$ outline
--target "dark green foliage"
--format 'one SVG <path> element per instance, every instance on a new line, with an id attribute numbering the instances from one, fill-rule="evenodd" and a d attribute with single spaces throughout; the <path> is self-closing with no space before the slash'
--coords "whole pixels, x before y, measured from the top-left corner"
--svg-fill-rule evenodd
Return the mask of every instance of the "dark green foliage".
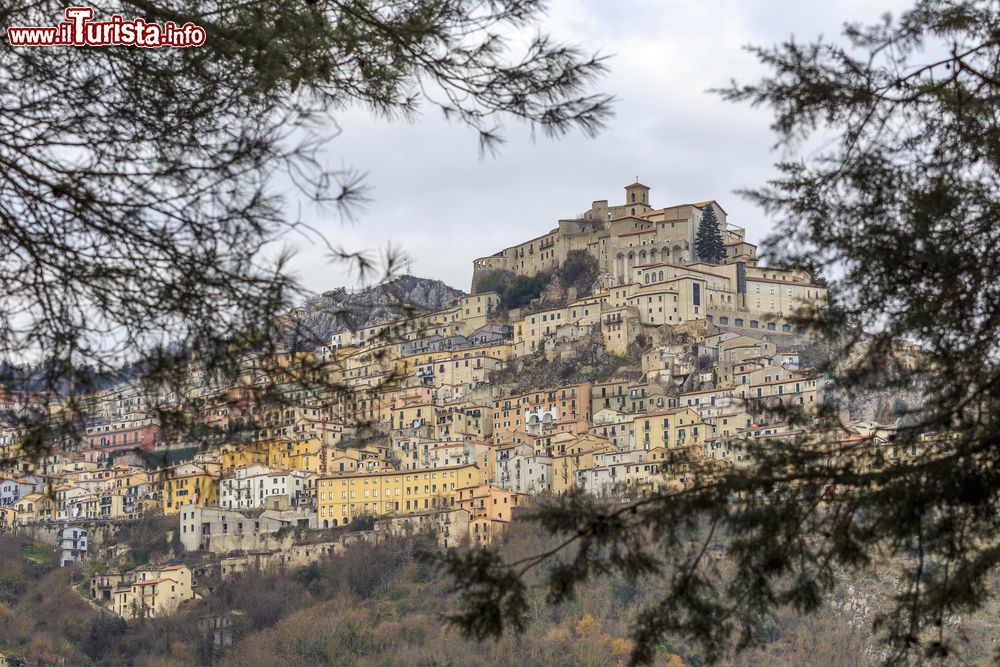
<path id="1" fill-rule="evenodd" d="M 199 48 L 3 48 L 0 55 L 0 225 L 6 263 L 0 277 L 0 361 L 37 364 L 45 377 L 31 377 L 30 388 L 66 392 L 71 409 L 61 414 L 83 415 L 74 397 L 129 363 L 158 391 L 177 386 L 193 359 L 220 383 L 235 376 L 242 350 L 267 353 L 286 342 L 300 349 L 326 343 L 310 318 L 295 321 L 284 317 L 306 294 L 288 268 L 288 254 L 271 252 L 293 235 L 303 235 L 335 261 L 347 261 L 366 276 L 398 274 L 400 253 L 390 253 L 377 269 L 362 249 L 341 249 L 328 230 L 315 230 L 286 215 L 287 206 L 272 178 L 289 176 L 303 198 L 348 217 L 367 201 L 360 174 L 350 169 L 328 170 L 317 151 L 336 133 L 335 113 L 355 105 L 383 117 L 412 119 L 427 104 L 474 131 L 482 150 L 495 150 L 504 119 L 516 118 L 554 138 L 574 129 L 593 135 L 609 116 L 611 97 L 588 90 L 605 68 L 603 59 L 535 31 L 543 10 L 537 0 L 504 0 L 484 4 L 475 0 L 348 0 L 234 3 L 119 0 L 97 6 L 94 21 L 107 21 L 112 15 L 203 26 L 208 38 Z M 78 433 L 82 423 L 47 422 L 45 409 L 19 423 L 24 450 L 36 456 Z M 3 26 L 52 25 L 63 18 L 65 3 L 46 0 L 33 3 L 4 3 L 0 11 Z M 179 409 L 159 415 L 161 424 L 186 413 Z M 181 433 L 186 424 L 176 423 L 166 430 Z M 528 40 L 508 39 L 524 32 L 532 33 Z"/>
<path id="2" fill-rule="evenodd" d="M 25 592 L 25 584 L 17 578 L 8 574 L 4 574 L 0 576 L 0 601 L 6 604 L 10 604 L 20 597 Z"/>
<path id="3" fill-rule="evenodd" d="M 313 582 L 318 581 L 321 577 L 321 573 L 317 563 L 313 562 L 308 565 L 297 570 L 295 574 L 295 579 L 306 587 L 308 588 Z"/>
<path id="4" fill-rule="evenodd" d="M 474 286 L 474 293 L 482 293 L 491 291 L 496 292 L 502 296 L 506 294 L 515 277 L 514 273 L 510 271 L 500 269 L 496 269 L 488 272 L 480 276 L 477 280 Z"/>
<path id="5" fill-rule="evenodd" d="M 127 624 L 122 618 L 111 614 L 97 614 L 91 621 L 86 638 L 81 644 L 81 650 L 92 660 L 96 660 L 106 654 L 111 653 L 119 639 L 127 630 Z"/>
<path id="6" fill-rule="evenodd" d="M 550 273 L 542 272 L 530 277 L 521 275 L 516 275 L 512 272 L 503 270 L 496 270 L 485 274 L 476 281 L 475 292 L 480 293 L 488 291 L 495 291 L 501 296 L 501 307 L 507 310 L 522 308 L 527 305 L 533 300 L 538 298 L 550 279 Z"/>
<path id="7" fill-rule="evenodd" d="M 525 307 L 538 298 L 553 279 L 557 279 L 564 293 L 570 288 L 576 288 L 577 299 L 589 295 L 599 274 L 599 265 L 596 259 L 587 252 L 576 250 L 568 253 L 566 261 L 553 271 L 541 271 L 532 276 L 519 275 L 507 270 L 492 270 L 479 277 L 474 286 L 475 293 L 496 291 L 501 296 L 501 308 L 508 310 Z"/>
<path id="8" fill-rule="evenodd" d="M 695 240 L 695 250 L 699 260 L 711 263 L 719 263 L 725 256 L 725 247 L 713 205 L 709 205 L 701 209 L 702 214 Z"/>
<path id="9" fill-rule="evenodd" d="M 565 538 L 581 568 L 554 567 L 546 580 L 563 596 L 588 578 L 619 570 L 606 545 L 635 543 L 658 559 L 667 591 L 636 618 L 634 661 L 649 662 L 659 641 L 672 632 L 699 642 L 708 661 L 734 648 L 752 647 L 772 636 L 773 609 L 784 606 L 801 613 L 816 611 L 844 572 L 863 570 L 892 557 L 897 591 L 874 625 L 892 664 L 914 663 L 950 655 L 962 636 L 948 621 L 980 608 L 988 596 L 987 576 L 1000 566 L 1000 308 L 1000 121 L 996 101 L 1000 95 L 1000 16 L 995 2 L 983 0 L 919 0 L 911 11 L 869 27 L 846 27 L 847 47 L 821 40 L 752 49 L 771 74 L 759 82 L 722 91 L 727 98 L 773 108 L 779 142 L 792 152 L 817 130 L 823 134 L 822 148 L 777 164 L 781 176 L 748 195 L 779 222 L 767 248 L 771 263 L 802 266 L 830 281 L 830 307 L 800 318 L 827 339 L 812 361 L 847 393 L 876 387 L 905 396 L 926 388 L 930 396 L 919 409 L 901 401 L 893 407 L 902 420 L 890 444 L 868 439 L 849 441 L 826 405 L 819 418 L 825 432 L 793 410 L 782 410 L 782 418 L 805 429 L 801 438 L 755 446 L 751 468 L 695 477 L 683 492 L 654 495 L 618 509 L 582 505 L 572 497 L 555 499 L 537 511 L 536 520 Z M 714 535 L 722 537 L 734 570 L 720 574 L 706 556 Z M 503 619 L 497 591 L 467 601 L 492 607 L 479 618 Z M 522 565 L 493 563 L 483 583 L 503 582 Z M 918 353 L 902 354 L 901 340 L 918 344 Z M 473 625 L 467 630 L 480 636 L 487 630 Z"/>
<path id="10" fill-rule="evenodd" d="M 539 298 L 550 277 L 548 273 L 540 273 L 530 277 L 521 275 L 516 276 L 507 288 L 506 295 L 502 295 L 502 301 L 509 309 L 526 307 L 532 300 Z"/>
<path id="11" fill-rule="evenodd" d="M 375 522 L 374 516 L 361 515 L 353 518 L 347 528 L 348 530 L 353 532 L 360 531 L 369 531 L 373 530 Z"/>
<path id="12" fill-rule="evenodd" d="M 459 593 L 462 609 L 447 616 L 448 620 L 476 639 L 499 638 L 506 628 L 516 632 L 523 631 L 528 608 L 526 587 L 517 571 L 505 566 L 500 555 L 495 550 L 481 549 L 467 552 L 463 554 L 449 553 L 444 558 L 444 562 L 454 580 Z"/>

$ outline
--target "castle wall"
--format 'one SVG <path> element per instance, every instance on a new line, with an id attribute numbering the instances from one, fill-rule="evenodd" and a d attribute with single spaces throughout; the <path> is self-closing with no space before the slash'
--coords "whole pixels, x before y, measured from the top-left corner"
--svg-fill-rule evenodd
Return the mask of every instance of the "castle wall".
<path id="1" fill-rule="evenodd" d="M 473 292 L 480 277 L 491 271 L 501 269 L 520 275 L 531 276 L 558 268 L 566 259 L 571 251 L 584 251 L 597 259 L 601 272 L 610 276 L 615 284 L 621 285 L 635 282 L 639 276 L 639 267 L 660 263 L 685 264 L 697 261 L 694 242 L 703 209 L 710 206 L 715 210 L 724 241 L 730 249 L 726 263 L 741 261 L 752 266 L 756 262 L 754 245 L 745 243 L 743 229 L 728 227 L 726 211 L 714 201 L 654 209 L 649 202 L 649 187 L 636 183 L 626 187 L 626 200 L 624 204 L 609 207 L 607 200 L 595 200 L 590 209 L 576 220 L 559 220 L 558 227 L 543 235 L 505 249 L 491 256 L 474 260 Z"/>

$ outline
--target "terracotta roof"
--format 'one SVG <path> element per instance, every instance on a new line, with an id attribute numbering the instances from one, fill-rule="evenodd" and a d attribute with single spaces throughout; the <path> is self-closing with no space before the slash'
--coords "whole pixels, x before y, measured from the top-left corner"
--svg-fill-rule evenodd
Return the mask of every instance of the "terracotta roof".
<path id="1" fill-rule="evenodd" d="M 650 190 L 650 187 L 640 183 L 637 181 L 633 183 L 624 187 L 627 189 L 636 188 L 636 187 L 641 188 L 646 190 Z"/>

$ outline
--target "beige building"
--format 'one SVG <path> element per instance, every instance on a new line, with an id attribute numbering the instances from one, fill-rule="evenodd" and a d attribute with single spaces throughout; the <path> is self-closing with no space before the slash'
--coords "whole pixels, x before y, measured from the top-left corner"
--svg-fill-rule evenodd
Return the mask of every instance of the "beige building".
<path id="1" fill-rule="evenodd" d="M 704 443 L 708 427 L 701 419 L 696 411 L 687 407 L 678 407 L 670 410 L 646 413 L 633 418 L 633 449 L 642 450 L 649 450 L 660 447 L 671 449 L 686 447 L 700 448 Z"/>
<path id="2" fill-rule="evenodd" d="M 656 209 L 652 206 L 649 187 L 636 182 L 625 187 L 625 202 L 610 206 L 608 200 L 593 201 L 589 209 L 578 218 L 560 220 L 557 227 L 546 234 L 502 250 L 491 256 L 474 260 L 473 290 L 479 276 L 492 270 L 501 269 L 528 276 L 558 267 L 572 251 L 585 251 L 596 258 L 602 271 L 619 284 L 634 282 L 636 266 L 665 262 L 680 264 L 694 261 L 694 241 L 703 211 L 710 207 L 714 208 L 727 251 L 726 262 L 741 261 L 752 265 L 756 263 L 756 247 L 745 242 L 745 230 L 728 224 L 725 210 L 715 200 Z"/>
<path id="3" fill-rule="evenodd" d="M 634 309 L 643 325 L 677 324 L 700 319 L 735 329 L 795 333 L 788 317 L 801 307 L 825 303 L 826 288 L 813 284 L 808 273 L 801 269 L 784 270 L 757 266 L 756 247 L 745 241 L 745 230 L 728 224 L 726 212 L 715 200 L 656 209 L 649 202 L 650 189 L 639 182 L 626 186 L 626 204 L 608 207 L 608 201 L 597 201 L 577 220 L 559 220 L 559 226 L 547 234 L 474 261 L 473 290 L 479 277 L 493 270 L 507 270 L 526 276 L 557 268 L 572 251 L 585 251 L 596 258 L 609 293 L 602 299 L 613 307 L 628 306 Z M 515 324 L 515 354 L 522 354 L 537 348 L 544 337 L 555 334 L 557 326 L 581 320 L 568 312 L 573 307 L 533 314 Z M 720 265 L 700 263 L 694 252 L 694 241 L 703 212 L 711 207 L 715 212 L 728 254 Z M 606 342 L 622 348 L 617 335 L 606 337 Z"/>
<path id="4" fill-rule="evenodd" d="M 116 614 L 126 619 L 158 617 L 174 614 L 181 603 L 194 597 L 192 582 L 192 574 L 189 568 L 183 565 L 175 565 L 155 569 L 143 570 L 136 573 L 134 580 L 121 584 L 115 589 L 113 597 L 113 608 Z"/>
<path id="5" fill-rule="evenodd" d="M 469 543 L 475 546 L 483 546 L 489 544 L 503 533 L 512 518 L 513 511 L 517 508 L 527 506 L 531 500 L 529 496 L 488 484 L 484 484 L 473 488 L 464 489 L 459 492 L 458 507 L 468 511 L 470 515 L 468 531 Z"/>

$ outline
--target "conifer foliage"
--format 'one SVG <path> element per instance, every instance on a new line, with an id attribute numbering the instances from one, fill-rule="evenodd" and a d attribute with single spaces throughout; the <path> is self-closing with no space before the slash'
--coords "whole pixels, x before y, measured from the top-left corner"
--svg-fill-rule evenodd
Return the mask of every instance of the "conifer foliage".
<path id="1" fill-rule="evenodd" d="M 536 0 L 343 0 L 267 0 L 249 3 L 112 0 L 95 8 L 97 22 L 116 15 L 159 23 L 196 24 L 206 30 L 205 44 L 196 48 L 0 48 L 0 242 L 4 264 L 0 272 L 0 361 L 45 363 L 45 389 L 57 393 L 81 387 L 83 369 L 109 374 L 125 363 L 141 364 L 147 375 L 174 375 L 185 349 L 221 368 L 234 358 L 232 342 L 259 350 L 286 338 L 274 326 L 305 294 L 278 247 L 303 237 L 336 260 L 352 261 L 361 273 L 371 268 L 363 253 L 343 250 L 329 234 L 295 219 L 273 178 L 291 179 L 300 197 L 326 210 L 350 215 L 366 198 L 359 171 L 337 167 L 319 150 L 338 133 L 336 114 L 349 106 L 368 109 L 381 117 L 415 119 L 420 109 L 433 108 L 471 131 L 483 151 L 496 150 L 504 120 L 517 119 L 554 138 L 573 130 L 594 135 L 609 116 L 611 96 L 590 89 L 605 69 L 603 58 L 535 31 L 544 7 Z M 1 3 L 0 26 L 52 26 L 64 16 L 65 2 Z M 59 436 L 43 430 L 25 451 Z M 525 41 L 509 39 L 521 31 L 535 35 Z"/>
<path id="2" fill-rule="evenodd" d="M 695 247 L 698 258 L 702 261 L 713 263 L 719 263 L 725 256 L 725 249 L 716 214 L 713 206 L 710 204 L 701 209 L 702 214 L 695 240 Z"/>
<path id="3" fill-rule="evenodd" d="M 886 664 L 944 664 L 965 641 L 954 620 L 984 607 L 990 599 L 989 576 L 1000 568 L 1000 265 L 1000 114 L 1000 17 L 995 0 L 918 0 L 910 10 L 870 25 L 848 24 L 841 40 L 797 41 L 751 49 L 769 72 L 762 80 L 721 90 L 726 99 L 771 108 L 779 146 L 793 152 L 819 133 L 824 140 L 821 150 L 781 159 L 774 180 L 746 193 L 778 223 L 766 247 L 771 264 L 817 268 L 829 277 L 830 304 L 807 317 L 837 351 L 814 369 L 828 374 L 843 395 L 875 385 L 883 392 L 921 392 L 930 399 L 920 407 L 899 404 L 887 448 L 874 437 L 850 438 L 839 425 L 836 405 L 823 405 L 818 422 L 793 439 L 757 443 L 747 467 L 689 476 L 685 486 L 614 505 L 572 492 L 533 509 L 533 520 L 565 539 L 559 549 L 510 561 L 451 557 L 449 568 L 465 598 L 454 622 L 474 636 L 491 636 L 525 621 L 524 599 L 510 577 L 540 576 L 550 603 L 571 599 L 580 582 L 618 572 L 661 588 L 662 596 L 635 616 L 633 663 L 652 664 L 663 641 L 678 633 L 701 643 L 708 663 L 765 640 L 760 630 L 778 605 L 809 613 L 828 603 L 844 573 L 875 568 L 892 573 L 898 585 L 892 603 L 874 617 L 871 630 L 885 642 Z M 735 566 L 723 571 L 711 553 L 722 549 Z M 902 341 L 920 351 L 910 358 L 898 354 Z"/>

